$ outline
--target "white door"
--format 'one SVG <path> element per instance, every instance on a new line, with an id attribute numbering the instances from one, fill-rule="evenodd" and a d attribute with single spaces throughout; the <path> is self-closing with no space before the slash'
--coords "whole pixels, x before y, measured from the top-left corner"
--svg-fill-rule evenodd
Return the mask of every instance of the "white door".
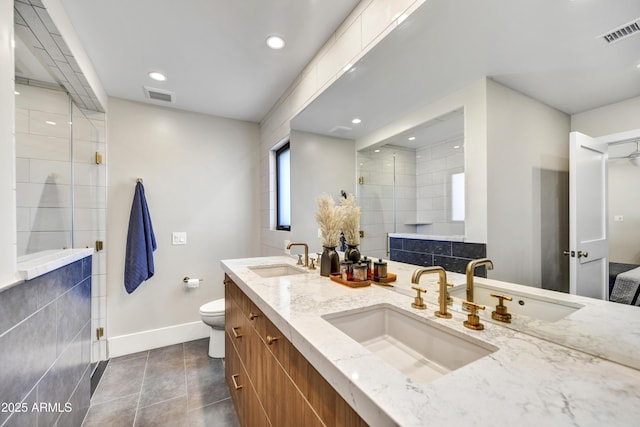
<path id="1" fill-rule="evenodd" d="M 570 293 L 590 297 L 608 300 L 608 248 L 607 209 L 607 172 L 608 144 L 577 132 L 570 132 L 570 205 L 569 209 L 570 221 L 569 249 L 570 263 Z"/>

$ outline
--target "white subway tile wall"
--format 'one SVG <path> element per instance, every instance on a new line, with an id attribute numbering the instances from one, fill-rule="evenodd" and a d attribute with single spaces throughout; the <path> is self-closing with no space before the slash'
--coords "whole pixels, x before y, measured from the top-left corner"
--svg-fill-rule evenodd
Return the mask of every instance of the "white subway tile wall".
<path id="1" fill-rule="evenodd" d="M 431 222 L 430 226 L 418 226 L 416 231 L 420 234 L 445 235 L 464 235 L 464 221 L 452 221 L 451 175 L 464 172 L 464 141 L 462 137 L 417 150 L 416 155 L 417 191 L 417 218 L 422 221 Z"/>

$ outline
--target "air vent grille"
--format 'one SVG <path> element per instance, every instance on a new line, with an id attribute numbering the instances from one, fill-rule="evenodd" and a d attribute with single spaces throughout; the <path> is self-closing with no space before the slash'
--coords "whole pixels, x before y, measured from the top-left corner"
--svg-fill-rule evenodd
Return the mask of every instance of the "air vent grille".
<path id="1" fill-rule="evenodd" d="M 164 102 L 175 103 L 175 94 L 172 92 L 160 89 L 153 88 L 144 86 L 144 91 L 147 98 L 152 100 Z"/>
<path id="2" fill-rule="evenodd" d="M 603 35 L 602 36 L 607 43 L 611 43 L 616 42 L 631 35 L 640 33 L 640 18 L 636 20 L 619 28 L 615 29 L 608 33 Z"/>

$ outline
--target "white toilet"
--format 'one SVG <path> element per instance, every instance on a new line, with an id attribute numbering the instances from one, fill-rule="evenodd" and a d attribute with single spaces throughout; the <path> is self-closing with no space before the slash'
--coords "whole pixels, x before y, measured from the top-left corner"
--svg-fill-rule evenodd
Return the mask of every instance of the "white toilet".
<path id="1" fill-rule="evenodd" d="M 225 339 L 224 335 L 225 317 L 225 301 L 223 297 L 222 299 L 212 301 L 201 306 L 199 311 L 203 322 L 211 327 L 209 347 L 208 355 L 213 358 L 224 358 L 225 354 Z"/>

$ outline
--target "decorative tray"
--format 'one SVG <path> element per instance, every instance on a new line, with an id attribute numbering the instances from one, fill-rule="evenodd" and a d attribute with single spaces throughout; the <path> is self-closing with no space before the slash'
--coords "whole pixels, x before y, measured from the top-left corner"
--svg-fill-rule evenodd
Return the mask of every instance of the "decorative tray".
<path id="1" fill-rule="evenodd" d="M 355 281 L 353 280 L 343 280 L 341 274 L 336 273 L 330 275 L 330 279 L 335 282 L 354 288 L 358 288 L 370 286 L 372 282 L 379 283 L 388 283 L 393 282 L 397 280 L 397 276 L 392 273 L 388 273 L 386 278 L 380 278 L 377 280 L 373 280 L 372 274 L 369 274 L 369 280 L 364 281 L 360 280 Z"/>
<path id="2" fill-rule="evenodd" d="M 335 282 L 354 288 L 358 288 L 370 286 L 372 281 L 368 280 L 364 281 L 361 280 L 357 281 L 347 280 L 343 280 L 341 275 L 342 274 L 338 273 L 336 274 L 332 274 L 330 275 L 330 279 Z"/>

